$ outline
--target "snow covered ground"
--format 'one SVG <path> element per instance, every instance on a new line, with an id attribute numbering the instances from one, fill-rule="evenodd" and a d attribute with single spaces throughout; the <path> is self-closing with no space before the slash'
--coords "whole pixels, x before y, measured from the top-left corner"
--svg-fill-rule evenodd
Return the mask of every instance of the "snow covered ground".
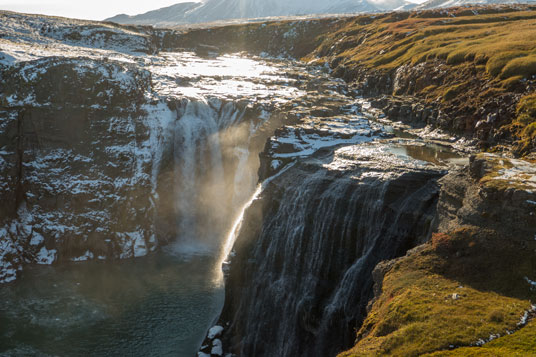
<path id="1" fill-rule="evenodd" d="M 0 94 L 0 173 L 7 179 L 0 182 L 0 199 L 6 204 L 0 212 L 0 283 L 13 281 L 23 265 L 28 263 L 49 264 L 59 261 L 140 257 L 158 248 L 162 236 L 175 230 L 158 229 L 163 203 L 177 185 L 167 177 L 179 175 L 181 170 L 173 170 L 174 155 L 181 152 L 176 131 L 189 103 L 197 103 L 195 113 L 214 116 L 219 131 L 247 120 L 248 135 L 253 135 L 270 117 L 271 112 L 305 94 L 303 82 L 284 74 L 289 68 L 287 63 L 229 55 L 208 59 L 198 57 L 192 53 L 157 53 L 154 34 L 139 29 L 94 22 L 0 12 L 0 69 L 3 90 Z M 228 154 L 221 142 L 222 155 L 234 155 L 242 171 L 253 153 L 248 149 L 249 141 L 245 141 Z M 237 204 L 248 194 L 245 183 L 251 179 L 235 176 L 236 189 L 243 191 Z M 214 141 L 208 134 L 203 140 Z"/>

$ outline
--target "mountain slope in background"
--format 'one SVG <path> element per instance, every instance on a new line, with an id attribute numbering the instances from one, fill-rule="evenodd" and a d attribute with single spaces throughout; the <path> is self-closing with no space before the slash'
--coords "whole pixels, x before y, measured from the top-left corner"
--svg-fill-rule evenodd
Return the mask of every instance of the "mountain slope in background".
<path id="1" fill-rule="evenodd" d="M 133 16 L 123 14 L 112 17 L 105 20 L 122 24 L 147 25 L 162 27 L 187 24 L 204 23 L 239 19 L 272 17 L 277 16 L 293 16 L 319 14 L 336 14 L 402 10 L 406 11 L 414 8 L 420 10 L 477 4 L 524 3 L 533 1 L 501 0 L 428 0 L 420 5 L 406 0 L 333 0 L 329 1 L 323 0 L 205 0 L 201 1 L 181 3 L 142 14 Z"/>
<path id="2" fill-rule="evenodd" d="M 438 8 L 445 8 L 459 6 L 464 6 L 474 4 L 480 5 L 501 4 L 509 4 L 530 3 L 534 3 L 534 1 L 527 0 L 523 1 L 511 0 L 429 0 L 416 7 L 417 10 L 422 10 Z"/>
<path id="3" fill-rule="evenodd" d="M 186 15 L 191 11 L 203 4 L 196 2 L 186 2 L 177 4 L 167 7 L 151 11 L 134 16 L 130 16 L 125 14 L 120 14 L 106 20 L 122 24 L 145 25 L 154 25 L 159 24 L 164 25 L 186 23 Z"/>
<path id="4" fill-rule="evenodd" d="M 293 1 L 285 0 L 208 0 L 201 2 L 187 2 L 133 16 L 119 15 L 105 20 L 125 24 L 165 26 L 184 24 L 212 22 L 224 20 L 281 16 L 287 16 L 321 14 L 347 13 L 370 12 L 393 9 L 403 6 L 407 6 L 408 2 L 404 0 L 373 1 L 369 0 L 334 0 L 330 1 L 320 0 L 297 0 Z"/>

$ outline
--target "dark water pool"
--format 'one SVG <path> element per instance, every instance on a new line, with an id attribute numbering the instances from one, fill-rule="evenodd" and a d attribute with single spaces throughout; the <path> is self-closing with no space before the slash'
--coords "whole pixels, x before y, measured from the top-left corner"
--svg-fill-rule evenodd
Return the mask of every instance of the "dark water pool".
<path id="1" fill-rule="evenodd" d="M 63 265 L 54 267 L 46 266 L 28 267 L 14 284 L 0 286 L 0 356 L 11 356 L 194 356 L 208 327 L 219 312 L 223 303 L 223 287 L 213 258 L 202 256 L 186 258 L 163 252 L 151 256 L 128 261 L 110 262 L 89 262 Z"/>

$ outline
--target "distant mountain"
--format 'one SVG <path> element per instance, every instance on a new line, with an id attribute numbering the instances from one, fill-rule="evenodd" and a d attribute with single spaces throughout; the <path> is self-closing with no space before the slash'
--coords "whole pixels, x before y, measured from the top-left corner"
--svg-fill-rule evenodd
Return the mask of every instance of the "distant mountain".
<path id="1" fill-rule="evenodd" d="M 282 0 L 205 0 L 201 2 L 192 2 L 182 3 L 134 16 L 120 15 L 105 20 L 125 24 L 148 25 L 163 26 L 210 22 L 235 19 L 256 18 L 278 16 L 293 16 L 302 15 L 371 12 L 394 9 L 406 5 L 408 1 L 402 0 Z"/>
<path id="2" fill-rule="evenodd" d="M 147 12 L 146 13 L 134 16 L 130 16 L 125 14 L 121 14 L 105 20 L 122 24 L 145 25 L 171 25 L 188 23 L 187 17 L 188 13 L 203 5 L 199 2 L 187 2 L 183 3 L 180 3 L 167 7 Z"/>
<path id="3" fill-rule="evenodd" d="M 533 3 L 536 1 L 532 1 L 502 0 L 429 0 L 414 8 L 420 10 L 432 9 L 437 8 L 445 8 L 458 6 L 473 5 L 503 4 Z"/>

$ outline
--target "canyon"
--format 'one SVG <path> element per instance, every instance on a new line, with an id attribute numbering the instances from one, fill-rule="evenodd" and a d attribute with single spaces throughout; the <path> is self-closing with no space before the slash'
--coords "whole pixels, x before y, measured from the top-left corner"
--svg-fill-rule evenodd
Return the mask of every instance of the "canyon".
<path id="1" fill-rule="evenodd" d="M 169 268 L 185 280 L 171 283 L 168 271 L 149 288 L 165 292 L 167 284 L 188 284 L 186 277 L 198 268 L 211 287 L 200 288 L 209 308 L 190 343 L 198 355 L 282 356 L 291 355 L 463 355 L 479 348 L 492 352 L 530 351 L 533 324 L 536 181 L 532 97 L 536 83 L 530 65 L 513 70 L 515 60 L 532 61 L 534 49 L 519 45 L 519 54 L 503 59 L 497 73 L 482 63 L 494 59 L 480 43 L 464 49 L 459 43 L 436 37 L 468 25 L 486 41 L 499 32 L 488 31 L 489 23 L 526 28 L 526 38 L 532 36 L 533 8 L 525 5 L 430 11 L 268 22 L 181 30 L 157 29 L 1 12 L 0 170 L 3 178 L 0 189 L 0 282 L 11 307 L 25 276 L 39 265 L 73 269 L 91 262 L 166 260 L 162 252 L 182 257 L 180 268 Z M 0 340 L 0 353 L 65 353 L 48 346 L 6 342 L 16 333 L 6 328 Z M 0 316 L 14 326 L 21 322 L 4 308 Z M 428 44 L 445 40 L 445 54 Z M 148 266 L 145 280 L 161 271 Z M 171 348 L 160 352 L 194 353 Z"/>

